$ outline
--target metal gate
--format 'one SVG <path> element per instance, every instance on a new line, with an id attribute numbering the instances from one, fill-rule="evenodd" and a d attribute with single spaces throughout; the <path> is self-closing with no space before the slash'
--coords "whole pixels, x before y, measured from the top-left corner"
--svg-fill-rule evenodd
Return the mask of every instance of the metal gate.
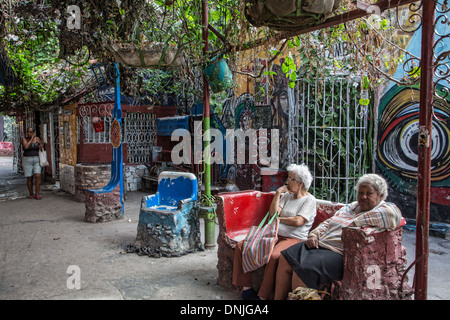
<path id="1" fill-rule="evenodd" d="M 152 162 L 152 147 L 156 141 L 156 122 L 153 114 L 149 113 L 128 112 L 124 120 L 124 143 L 127 143 L 127 162 L 131 164 L 143 164 Z"/>
<path id="2" fill-rule="evenodd" d="M 303 79 L 297 82 L 296 90 L 291 90 L 289 97 L 290 101 L 289 128 L 289 151 L 290 161 L 296 163 L 305 163 L 310 169 L 314 178 L 310 190 L 316 197 L 337 202 L 349 202 L 355 200 L 356 196 L 354 189 L 357 180 L 371 165 L 373 128 L 368 126 L 373 117 L 370 105 L 360 105 L 360 99 L 368 93 L 363 91 L 359 82 L 350 83 L 346 78 L 335 78 L 309 80 Z M 294 96 L 293 92 L 297 92 L 299 96 Z"/>

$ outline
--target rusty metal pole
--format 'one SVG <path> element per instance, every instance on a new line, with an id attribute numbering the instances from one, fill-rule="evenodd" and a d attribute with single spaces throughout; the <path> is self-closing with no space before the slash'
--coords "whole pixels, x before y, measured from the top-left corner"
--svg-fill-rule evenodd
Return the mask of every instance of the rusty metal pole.
<path id="1" fill-rule="evenodd" d="M 431 167 L 431 136 L 432 130 L 433 96 L 434 92 L 433 77 L 434 72 L 433 61 L 434 32 L 435 10 L 435 0 L 422 0 L 422 28 L 421 67 L 420 101 L 419 120 L 418 172 L 417 195 L 416 247 L 415 288 L 415 300 L 427 300 L 427 294 L 428 261 L 429 245 L 429 225 L 430 203 Z"/>

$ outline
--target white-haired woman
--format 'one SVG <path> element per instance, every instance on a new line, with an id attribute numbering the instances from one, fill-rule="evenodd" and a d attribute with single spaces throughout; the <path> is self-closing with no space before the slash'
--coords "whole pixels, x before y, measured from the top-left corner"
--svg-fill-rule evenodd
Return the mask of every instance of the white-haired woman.
<path id="1" fill-rule="evenodd" d="M 252 287 L 252 272 L 244 273 L 242 269 L 242 249 L 243 241 L 238 243 L 235 248 L 233 272 L 233 285 L 243 288 L 242 298 L 246 300 L 255 299 L 268 299 L 273 297 L 274 283 L 278 262 L 281 252 L 295 244 L 307 239 L 308 232 L 314 220 L 316 213 L 316 200 L 314 196 L 308 193 L 309 188 L 313 178 L 307 166 L 292 164 L 287 167 L 288 177 L 285 184 L 276 190 L 276 191 L 269 210 L 271 215 L 279 212 L 278 240 L 273 250 L 268 263 L 265 267 L 263 281 L 257 293 Z"/>
<path id="2" fill-rule="evenodd" d="M 287 298 L 288 292 L 298 287 L 303 287 L 319 289 L 321 285 L 342 278 L 343 268 L 343 244 L 341 238 L 343 227 L 359 227 L 370 226 L 382 230 L 393 230 L 401 225 L 402 216 L 398 207 L 394 203 L 385 202 L 387 195 L 387 183 L 381 176 L 374 174 L 366 174 L 359 179 L 355 188 L 357 192 L 357 201 L 343 207 L 332 217 L 323 222 L 316 228 L 310 232 L 308 238 L 304 243 L 296 244 L 282 252 L 279 261 L 276 277 L 275 299 L 282 300 Z"/>

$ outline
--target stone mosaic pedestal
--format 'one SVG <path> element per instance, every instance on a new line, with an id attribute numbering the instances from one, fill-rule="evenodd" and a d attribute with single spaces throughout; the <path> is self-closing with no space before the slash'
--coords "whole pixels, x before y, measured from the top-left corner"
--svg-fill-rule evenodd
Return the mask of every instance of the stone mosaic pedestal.
<path id="1" fill-rule="evenodd" d="M 199 250 L 203 250 L 200 235 L 200 224 L 198 214 L 198 209 L 194 201 L 185 205 L 182 210 L 151 210 L 141 209 L 138 223 L 136 240 L 134 244 L 134 249 L 137 253 L 144 254 L 155 257 L 164 256 L 168 257 L 179 256 Z"/>
<path id="2" fill-rule="evenodd" d="M 95 193 L 94 192 L 86 191 L 86 195 L 85 206 L 86 209 L 85 214 L 85 221 L 94 223 L 99 222 L 104 222 L 122 219 L 123 217 L 121 209 L 120 194 L 120 185 L 117 185 L 111 192 Z"/>

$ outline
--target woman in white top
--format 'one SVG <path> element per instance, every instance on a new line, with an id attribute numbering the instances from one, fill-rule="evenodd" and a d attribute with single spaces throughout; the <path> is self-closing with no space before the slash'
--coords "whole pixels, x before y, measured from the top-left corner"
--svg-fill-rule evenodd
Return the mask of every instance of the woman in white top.
<path id="1" fill-rule="evenodd" d="M 313 223 L 316 213 L 316 200 L 314 196 L 308 193 L 312 180 L 312 176 L 307 166 L 293 164 L 287 167 L 288 177 L 285 184 L 276 190 L 275 194 L 270 207 L 270 214 L 272 215 L 279 211 L 278 241 L 273 250 L 269 261 L 265 268 L 263 281 L 257 294 L 252 287 L 252 272 L 244 273 L 242 267 L 242 249 L 243 241 L 239 242 L 235 248 L 233 271 L 233 285 L 243 288 L 242 298 L 246 300 L 255 299 L 267 299 L 271 298 L 273 294 L 275 277 L 279 258 L 282 251 L 295 244 L 307 239 L 309 230 Z"/>
<path id="2" fill-rule="evenodd" d="M 344 266 L 342 234 L 343 228 L 350 227 L 363 227 L 368 226 L 380 231 L 393 230 L 401 226 L 402 218 L 400 209 L 393 203 L 384 201 L 388 193 L 388 185 L 384 178 L 376 174 L 367 174 L 360 177 L 355 188 L 357 192 L 357 201 L 343 207 L 335 213 L 335 215 L 324 221 L 317 227 L 309 233 L 309 237 L 305 242 L 297 244 L 281 252 L 276 277 L 275 300 L 283 300 L 287 298 L 290 291 L 299 287 L 320 289 L 322 285 L 332 281 L 342 279 Z"/>

